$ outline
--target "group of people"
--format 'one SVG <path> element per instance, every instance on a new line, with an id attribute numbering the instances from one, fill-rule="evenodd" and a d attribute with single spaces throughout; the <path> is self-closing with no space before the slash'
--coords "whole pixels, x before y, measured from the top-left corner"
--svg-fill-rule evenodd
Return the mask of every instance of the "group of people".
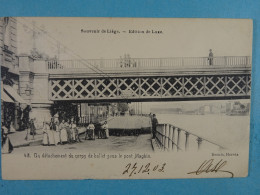
<path id="1" fill-rule="evenodd" d="M 61 145 L 68 143 L 70 144 L 75 143 L 82 142 L 79 135 L 79 130 L 74 119 L 68 120 L 62 120 L 60 123 L 58 119 L 51 118 L 51 122 L 44 122 L 43 129 L 43 139 L 42 144 L 45 146 L 56 145 L 60 144 Z M 95 140 L 95 135 L 97 132 L 98 138 L 108 138 L 109 136 L 109 132 L 107 122 L 106 120 L 102 126 L 101 124 L 101 128 L 96 128 L 94 124 L 91 121 L 88 125 L 85 132 L 85 139 Z"/>
<path id="2" fill-rule="evenodd" d="M 52 117 L 50 122 L 44 122 L 43 127 L 43 145 L 55 145 L 69 143 L 81 142 L 80 138 L 79 137 L 78 129 L 74 119 L 64 121 L 66 120 L 63 119 L 60 124 L 59 120 L 55 120 Z"/>
<path id="3" fill-rule="evenodd" d="M 92 120 L 87 127 L 85 134 L 85 140 L 88 139 L 95 140 L 95 134 L 97 133 L 99 139 L 103 138 L 104 139 L 108 139 L 109 137 L 109 131 L 107 121 L 105 121 L 103 125 L 96 127 L 95 126 L 92 122 Z"/>

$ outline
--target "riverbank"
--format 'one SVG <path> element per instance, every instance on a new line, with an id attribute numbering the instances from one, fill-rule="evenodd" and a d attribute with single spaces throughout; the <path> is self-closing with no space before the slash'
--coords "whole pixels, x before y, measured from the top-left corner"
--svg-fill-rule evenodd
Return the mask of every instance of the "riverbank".
<path id="1" fill-rule="evenodd" d="M 244 149 L 248 147 L 249 139 L 249 132 L 250 116 L 231 116 L 218 114 L 198 115 L 173 114 L 157 114 L 157 116 L 159 123 L 168 123 L 188 131 L 202 138 L 206 139 L 223 147 L 227 149 L 231 149 L 235 150 Z"/>

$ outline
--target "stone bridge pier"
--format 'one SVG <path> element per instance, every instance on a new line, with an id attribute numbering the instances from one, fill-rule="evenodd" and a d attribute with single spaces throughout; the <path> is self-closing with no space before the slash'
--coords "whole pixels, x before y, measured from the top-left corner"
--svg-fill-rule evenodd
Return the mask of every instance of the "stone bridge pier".
<path id="1" fill-rule="evenodd" d="M 41 61 L 35 60 L 28 56 L 24 55 L 19 57 L 20 74 L 19 78 L 20 84 L 20 94 L 28 103 L 32 109 L 30 113 L 30 118 L 36 118 L 35 122 L 36 128 L 41 128 L 44 121 L 50 121 L 51 117 L 50 108 L 54 101 L 50 101 L 48 95 L 48 88 L 49 90 L 48 83 L 49 75 L 46 68 L 45 61 Z"/>

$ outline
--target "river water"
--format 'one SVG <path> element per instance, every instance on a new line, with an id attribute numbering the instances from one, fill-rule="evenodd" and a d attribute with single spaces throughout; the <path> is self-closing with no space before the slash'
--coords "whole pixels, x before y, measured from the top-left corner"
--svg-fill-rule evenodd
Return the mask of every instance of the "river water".
<path id="1" fill-rule="evenodd" d="M 249 141 L 249 132 L 250 116 L 230 116 L 223 114 L 194 115 L 176 114 L 157 114 L 157 118 L 160 123 L 166 123 L 171 124 L 180 128 L 184 129 L 201 137 L 215 143 L 220 145 L 228 149 L 238 150 L 242 148 L 244 149 L 248 147 Z"/>

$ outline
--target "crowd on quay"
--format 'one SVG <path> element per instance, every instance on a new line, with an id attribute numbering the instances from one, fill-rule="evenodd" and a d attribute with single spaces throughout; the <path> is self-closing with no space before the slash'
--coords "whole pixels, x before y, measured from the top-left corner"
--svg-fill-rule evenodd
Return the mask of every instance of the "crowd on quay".
<path id="1" fill-rule="evenodd" d="M 79 127 L 77 127 L 76 122 L 73 118 L 69 120 L 62 119 L 60 123 L 59 120 L 55 118 L 51 118 L 51 122 L 44 122 L 43 127 L 43 139 L 42 144 L 45 146 L 69 144 L 77 143 L 82 142 L 79 135 Z M 98 138 L 106 138 L 106 140 L 109 136 L 109 132 L 107 122 L 106 120 L 102 126 L 101 124 L 101 128 L 96 128 L 95 126 L 91 121 L 88 125 L 84 133 L 85 135 L 85 140 L 89 139 L 90 140 L 95 140 L 96 133 L 98 136 Z"/>
<path id="2" fill-rule="evenodd" d="M 70 144 L 82 142 L 80 138 L 79 128 L 76 124 L 74 118 L 65 120 L 64 119 L 59 122 L 58 118 L 51 118 L 51 122 L 43 122 L 43 133 L 42 146 L 54 146 L 66 144 Z M 81 137 L 86 140 L 95 140 L 96 134 L 99 139 L 109 139 L 109 131 L 107 121 L 104 121 L 103 125 L 99 124 L 94 124 L 91 122 L 84 128 L 86 132 L 80 132 L 83 134 Z M 11 153 L 13 150 L 13 146 L 8 136 L 9 132 L 7 128 L 2 121 L 1 132 L 1 143 L 2 153 Z M 25 140 L 27 141 L 31 139 L 34 140 L 34 136 L 36 135 L 36 129 L 34 123 L 34 119 L 29 119 L 28 129 L 26 129 L 26 135 Z"/>

